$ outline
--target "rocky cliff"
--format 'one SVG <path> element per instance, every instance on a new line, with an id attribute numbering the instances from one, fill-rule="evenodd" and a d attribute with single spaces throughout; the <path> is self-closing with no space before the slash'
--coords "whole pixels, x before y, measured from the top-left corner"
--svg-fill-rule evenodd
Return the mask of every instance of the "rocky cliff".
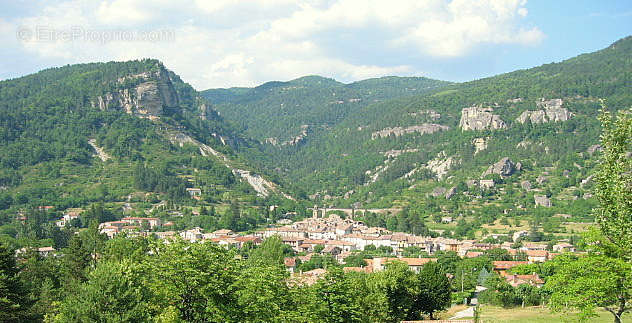
<path id="1" fill-rule="evenodd" d="M 127 113 L 147 117 L 158 117 L 163 114 L 164 108 L 174 108 L 178 106 L 178 96 L 174 88 L 168 73 L 164 67 L 160 67 L 157 71 L 149 71 L 124 77 L 118 79 L 118 85 L 121 89 L 114 92 L 109 92 L 96 98 L 92 103 L 92 107 L 97 107 L 102 110 L 113 109 L 124 109 Z"/>
<path id="2" fill-rule="evenodd" d="M 507 126 L 505 122 L 497 115 L 493 114 L 493 108 L 489 107 L 474 106 L 467 108 L 463 108 L 459 125 L 463 131 L 470 130 L 485 130 L 490 129 L 492 130 L 506 128 Z"/>
<path id="3" fill-rule="evenodd" d="M 417 132 L 421 134 L 431 134 L 435 132 L 440 131 L 448 130 L 450 128 L 447 126 L 437 124 L 433 124 L 423 123 L 425 124 L 406 127 L 402 127 L 386 128 L 382 130 L 372 133 L 372 139 L 389 137 L 389 136 L 393 135 L 396 137 L 398 137 L 405 134 Z"/>
<path id="4" fill-rule="evenodd" d="M 532 124 L 537 124 L 541 123 L 567 121 L 574 115 L 565 108 L 562 108 L 563 103 L 563 99 L 556 99 L 548 100 L 540 99 L 540 101 L 536 102 L 536 106 L 542 109 L 533 111 L 529 110 L 525 111 L 515 120 L 523 124 L 529 120 Z"/>
<path id="5" fill-rule="evenodd" d="M 515 170 L 515 164 L 507 157 L 501 158 L 501 160 L 494 164 L 489 166 L 489 167 L 480 177 L 484 177 L 490 174 L 497 174 L 503 176 L 510 176 Z"/>

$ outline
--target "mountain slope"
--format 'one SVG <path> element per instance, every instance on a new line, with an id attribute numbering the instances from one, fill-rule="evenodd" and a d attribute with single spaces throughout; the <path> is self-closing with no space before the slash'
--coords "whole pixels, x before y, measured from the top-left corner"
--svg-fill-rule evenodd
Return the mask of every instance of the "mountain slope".
<path id="1" fill-rule="evenodd" d="M 249 140 L 243 138 L 212 109 L 209 103 L 190 86 L 156 60 L 83 64 L 50 69 L 17 79 L 0 82 L 0 208 L 15 210 L 49 204 L 60 210 L 70 207 L 81 207 L 94 202 L 124 202 L 131 193 L 146 192 L 154 196 L 148 200 L 189 201 L 189 193 L 184 189 L 194 187 L 202 188 L 203 200 L 192 204 L 225 203 L 236 200 L 254 201 L 258 195 L 268 196 L 282 193 L 276 185 L 260 176 L 233 152 L 235 148 L 250 145 Z"/>
<path id="2" fill-rule="evenodd" d="M 370 104 L 392 98 L 419 94 L 434 90 L 451 83 L 423 78 L 386 77 L 347 84 L 340 83 L 334 80 L 317 76 L 308 76 L 286 82 L 269 82 L 254 88 L 211 89 L 201 92 L 227 120 L 235 122 L 249 136 L 260 141 L 277 146 L 294 145 L 305 140 L 308 133 L 320 132 L 334 126 L 348 115 Z"/>
<path id="3" fill-rule="evenodd" d="M 603 98 L 612 110 L 627 109 L 632 103 L 632 95 L 629 90 L 632 83 L 632 37 L 627 37 L 602 50 L 555 63 L 465 83 L 446 85 L 429 93 L 413 96 L 404 95 L 348 110 L 336 116 L 335 122 L 324 121 L 314 113 L 332 114 L 331 110 L 320 107 L 310 114 L 299 113 L 307 119 L 295 120 L 280 103 L 284 91 L 290 91 L 288 84 L 270 83 L 264 87 L 277 89 L 268 94 L 246 89 L 236 89 L 230 98 L 224 98 L 222 115 L 228 120 L 249 127 L 263 119 L 265 125 L 249 132 L 259 139 L 276 131 L 296 137 L 298 125 L 328 124 L 322 130 L 309 136 L 301 145 L 265 145 L 267 156 L 249 156 L 253 162 L 275 170 L 298 190 L 318 204 L 363 207 L 407 206 L 422 216 L 441 214 L 473 214 L 478 224 L 497 219 L 501 212 L 511 216 L 575 212 L 578 217 L 588 216 L 594 201 L 590 196 L 590 178 L 596 159 L 600 125 L 596 118 Z M 501 161 L 508 156 L 512 171 L 508 176 L 486 171 L 492 165 Z M 322 94 L 322 88 L 302 89 L 304 97 L 329 97 L 331 93 Z M 536 208 L 536 203 L 550 200 L 552 207 Z M 274 102 L 261 107 L 250 103 Z M 481 186 L 481 179 L 492 181 Z"/>

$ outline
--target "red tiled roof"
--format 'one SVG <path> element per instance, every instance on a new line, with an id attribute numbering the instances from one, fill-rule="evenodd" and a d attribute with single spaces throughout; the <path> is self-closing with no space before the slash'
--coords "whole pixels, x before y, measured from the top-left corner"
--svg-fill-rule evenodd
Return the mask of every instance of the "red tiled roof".
<path id="1" fill-rule="evenodd" d="M 296 265 L 296 258 L 291 257 L 288 257 L 284 258 L 284 263 L 286 267 L 295 267 Z"/>
<path id="2" fill-rule="evenodd" d="M 528 264 L 528 262 L 526 261 L 493 261 L 494 270 L 495 269 L 500 270 L 504 270 L 512 268 L 516 266 L 524 264 Z"/>
<path id="3" fill-rule="evenodd" d="M 532 257 L 547 257 L 548 253 L 548 251 L 544 250 L 527 250 L 526 252 L 527 256 Z"/>

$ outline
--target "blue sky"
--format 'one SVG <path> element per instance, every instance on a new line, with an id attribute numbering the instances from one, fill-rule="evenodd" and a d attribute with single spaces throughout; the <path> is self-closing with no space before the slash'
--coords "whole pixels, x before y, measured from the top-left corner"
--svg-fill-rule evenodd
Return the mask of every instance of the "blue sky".
<path id="1" fill-rule="evenodd" d="M 282 0 L 241 1 L 229 0 L 186 0 L 176 1 L 107 0 L 17 1 L 1 0 L 0 28 L 3 45 L 0 51 L 0 79 L 19 77 L 52 66 L 99 61 L 124 60 L 149 57 L 157 58 L 199 90 L 215 87 L 252 86 L 271 80 L 288 80 L 305 75 L 316 74 L 347 82 L 386 75 L 421 76 L 453 81 L 465 81 L 557 61 L 606 47 L 613 42 L 632 33 L 632 2 L 628 1 L 422 0 L 308 0 L 304 1 Z"/>

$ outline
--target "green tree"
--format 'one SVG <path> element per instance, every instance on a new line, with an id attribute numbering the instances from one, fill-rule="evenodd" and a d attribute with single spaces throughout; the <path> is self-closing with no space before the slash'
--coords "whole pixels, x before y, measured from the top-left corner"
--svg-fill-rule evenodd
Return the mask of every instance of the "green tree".
<path id="1" fill-rule="evenodd" d="M 369 291 L 369 295 L 365 297 L 365 301 L 370 311 L 368 316 L 377 322 L 398 322 L 404 320 L 414 320 L 418 318 L 418 311 L 415 310 L 415 301 L 419 292 L 419 286 L 416 274 L 415 276 L 404 262 L 395 261 L 386 265 L 386 269 L 382 271 L 375 273 L 368 278 L 367 285 Z"/>
<path id="2" fill-rule="evenodd" d="M 148 290 L 140 279 L 142 274 L 138 266 L 127 261 L 119 262 L 105 262 L 100 263 L 88 276 L 88 281 L 82 284 L 78 289 L 63 300 L 59 307 L 59 313 L 54 318 L 54 322 L 147 322 L 151 317 L 148 304 L 150 299 Z"/>
<path id="3" fill-rule="evenodd" d="M 605 110 L 600 117 L 603 128 L 603 133 L 601 137 L 601 141 L 604 151 L 601 156 L 596 177 L 596 183 L 595 194 L 599 201 L 599 206 L 596 210 L 595 214 L 605 238 L 621 249 L 621 256 L 628 260 L 632 260 L 632 219 L 630 215 L 632 211 L 632 158 L 629 153 L 632 149 L 632 110 L 621 112 L 614 118 Z"/>
<path id="4" fill-rule="evenodd" d="M 32 304 L 28 297 L 28 293 L 19 277 L 19 270 L 17 266 L 13 250 L 9 249 L 0 241 L 0 322 L 18 322 L 28 320 L 30 315 L 29 311 Z"/>
<path id="5" fill-rule="evenodd" d="M 346 278 L 343 272 L 340 268 L 332 267 L 328 271 L 324 278 L 317 281 L 313 286 L 315 293 L 316 301 L 316 313 L 319 322 L 360 322 L 360 313 L 358 305 L 355 301 L 354 288 Z"/>
<path id="6" fill-rule="evenodd" d="M 416 309 L 423 313 L 428 314 L 431 320 L 434 319 L 433 314 L 437 311 L 443 310 L 449 307 L 451 303 L 451 288 L 450 283 L 444 272 L 439 264 L 432 262 L 424 265 L 418 275 L 419 291 L 416 302 Z"/>
<path id="7" fill-rule="evenodd" d="M 615 323 L 620 323 L 623 314 L 631 309 L 632 291 L 632 265 L 624 260 L 600 255 L 590 255 L 563 264 L 558 268 L 556 273 L 547 280 L 545 287 L 553 292 L 550 299 L 550 306 L 555 311 L 564 311 L 568 305 L 580 310 L 580 318 L 587 319 L 595 316 L 595 309 L 601 307 L 613 314 Z"/>
<path id="8" fill-rule="evenodd" d="M 275 235 L 276 236 L 269 237 L 264 240 L 259 247 L 255 248 L 250 254 L 250 258 L 254 261 L 275 265 L 280 265 L 284 263 L 284 258 L 293 255 L 294 253 L 290 246 L 284 243 L 279 236 Z"/>
<path id="9" fill-rule="evenodd" d="M 145 282 L 153 295 L 152 310 L 159 312 L 175 307 L 181 319 L 187 321 L 232 321 L 240 310 L 235 305 L 234 284 L 237 274 L 238 263 L 233 253 L 215 244 L 209 243 L 191 243 L 180 240 L 175 240 L 167 244 L 161 241 L 153 242 L 151 248 L 152 256 L 147 258 L 143 265 L 144 270 L 147 274 Z"/>
<path id="10" fill-rule="evenodd" d="M 286 282 L 287 272 L 284 268 L 279 265 L 266 265 L 262 263 L 257 263 L 243 268 L 233 285 L 235 291 L 238 307 L 241 312 L 239 320 L 245 322 L 273 322 L 292 321 L 293 307 L 288 286 Z"/>

